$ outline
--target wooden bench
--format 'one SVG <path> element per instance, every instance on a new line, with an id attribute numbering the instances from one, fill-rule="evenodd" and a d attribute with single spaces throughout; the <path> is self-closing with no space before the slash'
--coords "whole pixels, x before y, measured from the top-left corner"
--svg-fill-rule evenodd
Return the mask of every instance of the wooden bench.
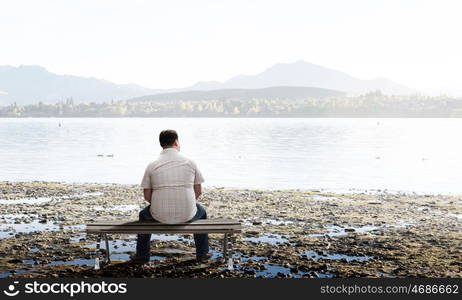
<path id="1" fill-rule="evenodd" d="M 101 263 L 104 264 L 110 263 L 110 249 L 107 234 L 160 234 L 183 234 L 206 233 L 214 233 L 223 234 L 223 260 L 228 263 L 228 269 L 233 269 L 232 256 L 232 243 L 231 238 L 232 234 L 241 232 L 242 228 L 240 222 L 230 219 L 206 219 L 186 223 L 174 224 L 166 224 L 149 221 L 134 221 L 130 222 L 110 221 L 103 221 L 86 225 L 86 233 L 99 235 L 96 246 L 95 270 L 100 268 L 100 255 L 101 251 L 100 247 L 103 239 L 105 240 L 105 244 L 104 259 Z"/>

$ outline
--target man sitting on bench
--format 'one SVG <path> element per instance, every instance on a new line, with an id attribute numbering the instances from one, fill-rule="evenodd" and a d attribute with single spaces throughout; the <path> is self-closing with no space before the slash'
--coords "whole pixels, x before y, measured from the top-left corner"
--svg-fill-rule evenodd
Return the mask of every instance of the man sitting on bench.
<path id="1" fill-rule="evenodd" d="M 177 132 L 173 130 L 165 130 L 160 133 L 159 138 L 160 145 L 163 149 L 158 158 L 147 166 L 141 185 L 144 190 L 144 198 L 150 205 L 143 209 L 139 214 L 139 221 L 150 220 L 156 221 L 161 223 L 172 224 L 182 223 L 207 218 L 205 209 L 200 205 L 196 201 L 201 194 L 201 184 L 204 180 L 202 175 L 194 162 L 179 153 L 180 149 Z M 132 262 L 140 264 L 147 263 L 150 258 L 150 242 L 151 234 L 138 234 L 137 239 L 136 253 L 131 259 Z M 209 252 L 208 234 L 194 234 L 194 238 L 196 249 L 196 257 L 198 261 L 203 262 L 208 260 L 211 256 Z"/>

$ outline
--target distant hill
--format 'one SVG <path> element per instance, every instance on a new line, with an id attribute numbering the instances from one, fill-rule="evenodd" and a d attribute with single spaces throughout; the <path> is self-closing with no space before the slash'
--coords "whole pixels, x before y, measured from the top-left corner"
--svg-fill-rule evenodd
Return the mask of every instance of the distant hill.
<path id="1" fill-rule="evenodd" d="M 309 98 L 323 98 L 330 97 L 345 96 L 345 93 L 333 90 L 311 87 L 293 87 L 282 86 L 278 87 L 271 87 L 259 89 L 227 89 L 203 91 L 188 91 L 164 93 L 134 98 L 129 100 L 131 102 L 155 102 L 178 101 L 191 101 L 214 100 L 248 100 L 255 99 L 278 100 L 301 100 Z"/>
<path id="2" fill-rule="evenodd" d="M 302 61 L 298 61 L 294 63 L 277 64 L 256 75 L 238 75 L 224 82 L 211 81 L 207 82 L 201 82 L 189 87 L 173 89 L 152 89 L 133 84 L 116 84 L 105 80 L 68 75 L 60 75 L 52 73 L 39 66 L 0 66 L 0 104 L 29 104 L 41 101 L 45 103 L 55 103 L 72 97 L 75 103 L 83 102 L 100 102 L 114 100 L 124 100 L 149 95 L 146 99 L 200 99 L 233 98 L 240 99 L 251 97 L 287 98 L 326 96 L 337 95 L 341 92 L 349 94 L 361 94 L 378 90 L 385 94 L 401 95 L 417 93 L 416 91 L 387 79 L 383 78 L 378 78 L 370 80 L 361 80 L 339 71 Z M 214 93 L 202 93 L 199 91 L 214 91 L 218 91 Z M 160 94 L 153 98 L 153 94 Z M 166 93 L 175 93 L 170 96 Z"/>
<path id="3" fill-rule="evenodd" d="M 238 88 L 249 89 L 264 88 L 272 86 L 295 86 L 316 87 L 347 92 L 350 94 L 356 94 L 369 92 L 379 90 L 383 93 L 399 95 L 416 93 L 416 91 L 385 78 L 378 78 L 370 80 L 363 80 L 355 78 L 343 72 L 331 69 L 303 61 L 298 61 L 294 63 L 285 63 L 277 64 L 256 75 L 240 75 L 223 82 L 212 81 L 208 82 L 200 82 L 186 89 L 189 90 L 233 89 Z"/>
<path id="4" fill-rule="evenodd" d="M 59 75 L 49 72 L 45 68 L 38 66 L 21 66 L 17 67 L 9 66 L 0 66 L 0 104 L 10 104 L 14 102 L 21 104 L 25 104 L 36 103 L 40 101 L 44 102 L 53 103 L 71 98 L 76 102 L 105 101 L 124 99 L 155 93 L 158 90 L 149 89 L 133 84 L 115 84 L 104 80 L 67 75 Z"/>

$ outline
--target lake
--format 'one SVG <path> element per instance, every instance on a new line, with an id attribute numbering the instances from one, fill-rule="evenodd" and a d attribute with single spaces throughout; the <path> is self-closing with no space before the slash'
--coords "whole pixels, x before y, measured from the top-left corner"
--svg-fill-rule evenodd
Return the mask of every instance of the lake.
<path id="1" fill-rule="evenodd" d="M 336 191 L 383 189 L 394 191 L 412 191 L 426 193 L 462 193 L 462 119 L 420 119 L 324 118 L 140 118 L 80 118 L 64 119 L 52 118 L 32 119 L 0 119 L 0 181 L 30 181 L 34 180 L 79 183 L 139 183 L 148 163 L 156 158 L 161 149 L 157 142 L 160 130 L 169 128 L 176 129 L 180 135 L 181 153 L 195 160 L 204 175 L 206 187 L 247 188 L 252 189 L 322 189 Z"/>

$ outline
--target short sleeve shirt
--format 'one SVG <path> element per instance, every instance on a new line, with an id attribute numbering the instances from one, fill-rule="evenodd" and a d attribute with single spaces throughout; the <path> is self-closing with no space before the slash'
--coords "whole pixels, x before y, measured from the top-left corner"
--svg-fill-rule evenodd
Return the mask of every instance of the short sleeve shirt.
<path id="1" fill-rule="evenodd" d="M 167 148 L 162 151 L 157 160 L 149 164 L 146 169 L 141 184 L 144 189 L 152 189 L 151 207 L 150 211 L 153 218 L 160 222 L 171 224 L 186 222 L 192 219 L 197 212 L 195 195 L 193 187 L 194 184 L 200 184 L 204 182 L 202 174 L 195 163 L 182 155 L 174 148 Z"/>

